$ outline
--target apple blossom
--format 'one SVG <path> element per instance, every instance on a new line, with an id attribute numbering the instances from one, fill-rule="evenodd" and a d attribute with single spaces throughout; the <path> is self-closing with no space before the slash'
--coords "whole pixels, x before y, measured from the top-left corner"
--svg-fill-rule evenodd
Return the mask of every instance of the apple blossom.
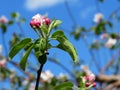
<path id="1" fill-rule="evenodd" d="M 100 37 L 101 39 L 105 39 L 109 37 L 110 36 L 106 33 L 103 33 Z"/>
<path id="2" fill-rule="evenodd" d="M 0 67 L 5 67 L 5 66 L 7 62 L 6 58 L 2 58 L 1 60 L 0 58 Z"/>
<path id="3" fill-rule="evenodd" d="M 50 19 L 46 17 L 39 14 L 35 14 L 37 15 L 33 16 L 31 21 L 30 22 L 30 26 L 34 28 L 38 28 L 42 25 L 49 25 L 50 23 Z"/>
<path id="4" fill-rule="evenodd" d="M 109 38 L 107 42 L 105 43 L 105 47 L 110 48 L 112 48 L 117 42 L 117 40 L 112 38 Z"/>
<path id="5" fill-rule="evenodd" d="M 46 70 L 46 71 L 41 73 L 41 79 L 45 82 L 50 82 L 51 80 L 54 76 L 51 72 L 50 70 Z"/>
<path id="6" fill-rule="evenodd" d="M 29 82 L 29 78 L 26 78 L 23 82 L 22 84 L 25 86 L 29 84 L 30 80 Z"/>
<path id="7" fill-rule="evenodd" d="M 32 83 L 31 83 L 28 90 L 35 90 L 35 85 Z"/>
<path id="8" fill-rule="evenodd" d="M 0 19 L 0 23 L 6 24 L 7 22 L 8 24 L 8 20 L 5 16 L 1 16 Z"/>
<path id="9" fill-rule="evenodd" d="M 84 71 L 86 75 L 82 78 L 83 82 L 84 82 L 86 87 L 92 86 L 90 87 L 92 87 L 96 86 L 96 82 L 94 82 L 95 80 L 95 75 L 90 71 L 88 66 L 82 65 L 81 66 L 82 71 L 83 69 L 83 73 Z"/>
<path id="10" fill-rule="evenodd" d="M 99 23 L 103 18 L 103 14 L 102 13 L 98 13 L 94 15 L 94 20 L 92 20 L 96 23 Z"/>

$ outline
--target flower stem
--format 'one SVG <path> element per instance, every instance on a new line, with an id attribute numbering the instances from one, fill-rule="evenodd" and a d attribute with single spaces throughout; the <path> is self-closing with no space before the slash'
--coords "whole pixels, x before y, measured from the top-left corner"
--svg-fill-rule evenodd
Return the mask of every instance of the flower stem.
<path id="1" fill-rule="evenodd" d="M 36 83 L 35 90 L 38 90 L 39 82 L 42 70 L 42 69 L 44 65 L 45 64 L 41 64 L 39 70 L 37 72 L 37 78 Z"/>

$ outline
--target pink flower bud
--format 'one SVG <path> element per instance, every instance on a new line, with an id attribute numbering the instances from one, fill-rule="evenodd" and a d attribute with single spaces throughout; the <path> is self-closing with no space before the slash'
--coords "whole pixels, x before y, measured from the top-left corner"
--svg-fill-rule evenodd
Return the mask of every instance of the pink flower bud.
<path id="1" fill-rule="evenodd" d="M 32 17 L 32 19 L 30 23 L 30 26 L 34 28 L 40 28 L 41 25 L 49 25 L 50 23 L 50 19 L 46 17 L 39 14 L 36 14 L 36 15 Z"/>
<path id="2" fill-rule="evenodd" d="M 86 82 L 85 85 L 87 87 L 89 87 L 91 84 L 92 83 Z"/>
<path id="3" fill-rule="evenodd" d="M 93 84 L 93 87 L 96 87 L 96 82 L 93 82 L 92 86 Z"/>
<path id="4" fill-rule="evenodd" d="M 39 28 L 40 24 L 40 22 L 37 22 L 33 20 L 30 22 L 30 26 L 32 27 Z"/>
<path id="5" fill-rule="evenodd" d="M 46 17 L 45 22 L 48 26 L 49 25 L 51 21 L 49 20 L 51 19 L 47 18 Z"/>

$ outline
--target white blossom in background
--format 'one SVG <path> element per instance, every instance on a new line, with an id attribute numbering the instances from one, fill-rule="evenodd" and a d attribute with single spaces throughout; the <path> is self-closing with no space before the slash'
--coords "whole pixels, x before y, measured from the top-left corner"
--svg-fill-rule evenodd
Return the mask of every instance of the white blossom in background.
<path id="1" fill-rule="evenodd" d="M 26 78 L 23 82 L 22 84 L 25 86 L 29 84 L 29 78 Z"/>
<path id="2" fill-rule="evenodd" d="M 45 82 L 50 82 L 53 77 L 54 77 L 53 72 L 52 74 L 50 70 L 46 70 L 46 71 L 41 73 L 41 79 Z"/>
<path id="3" fill-rule="evenodd" d="M 12 73 L 10 76 L 10 79 L 14 79 L 16 77 L 16 73 Z"/>
<path id="4" fill-rule="evenodd" d="M 95 23 L 99 23 L 104 17 L 102 13 L 98 13 L 94 15 L 94 19 L 93 20 Z"/>
<path id="5" fill-rule="evenodd" d="M 0 45 L 0 55 L 2 52 L 2 45 Z"/>
<path id="6" fill-rule="evenodd" d="M 8 23 L 8 19 L 4 16 L 1 16 L 0 19 L 0 23 L 4 23 L 4 24 Z"/>
<path id="7" fill-rule="evenodd" d="M 100 37 L 102 40 L 108 38 L 110 36 L 106 33 L 103 33 Z"/>
<path id="8" fill-rule="evenodd" d="M 5 67 L 5 66 L 7 62 L 6 58 L 0 58 L 0 67 Z"/>
<path id="9" fill-rule="evenodd" d="M 35 85 L 32 83 L 31 83 L 28 90 L 35 90 Z"/>
<path id="10" fill-rule="evenodd" d="M 107 42 L 105 43 L 105 47 L 109 48 L 113 48 L 111 47 L 114 46 L 117 42 L 117 40 L 112 38 L 109 38 Z"/>
<path id="11" fill-rule="evenodd" d="M 80 67 L 82 70 L 84 72 L 88 75 L 92 73 L 89 69 L 89 67 L 85 65 L 81 65 L 81 67 Z"/>
<path id="12" fill-rule="evenodd" d="M 67 75 L 63 73 L 60 73 L 57 78 L 59 79 L 63 78 L 67 78 Z"/>

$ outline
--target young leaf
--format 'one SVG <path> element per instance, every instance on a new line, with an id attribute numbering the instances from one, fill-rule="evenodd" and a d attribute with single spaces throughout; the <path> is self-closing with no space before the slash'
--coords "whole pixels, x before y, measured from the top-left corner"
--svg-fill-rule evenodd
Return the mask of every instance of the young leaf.
<path id="1" fill-rule="evenodd" d="M 62 22 L 59 20 L 53 20 L 49 26 L 48 31 L 48 36 L 49 34 L 53 28 L 57 28 Z"/>
<path id="2" fill-rule="evenodd" d="M 61 30 L 57 30 L 57 31 L 53 33 L 51 37 L 56 39 L 57 37 L 61 37 L 60 36 L 65 38 L 66 39 L 68 38 L 65 36 L 63 31 Z"/>
<path id="3" fill-rule="evenodd" d="M 40 38 L 36 40 L 34 44 L 35 45 L 34 48 L 35 54 L 37 58 L 42 55 L 43 55 L 46 48 L 46 39 L 44 38 Z"/>
<path id="4" fill-rule="evenodd" d="M 74 85 L 70 82 L 65 82 L 55 87 L 54 90 L 72 90 L 67 88 L 72 88 L 73 86 Z"/>
<path id="5" fill-rule="evenodd" d="M 11 59 L 23 48 L 30 42 L 33 41 L 29 38 L 26 38 L 24 39 L 18 43 L 19 44 L 14 45 L 9 54 L 9 59 Z"/>
<path id="6" fill-rule="evenodd" d="M 78 59 L 78 58 L 76 50 L 72 44 L 72 43 L 69 42 L 69 41 L 62 37 L 58 37 L 57 39 L 58 39 L 60 43 L 57 47 L 69 53 L 75 63 L 77 61 Z"/>
<path id="7" fill-rule="evenodd" d="M 60 49 L 61 49 L 69 53 L 72 58 L 74 62 L 76 62 L 78 58 L 76 49 L 74 47 L 70 41 L 69 43 L 69 41 L 64 34 L 64 32 L 62 31 L 57 31 L 53 33 L 51 37 L 51 38 L 56 40 L 59 41 L 60 44 L 56 47 Z"/>
<path id="8" fill-rule="evenodd" d="M 29 50 L 28 48 L 24 55 L 20 61 L 20 67 L 24 70 L 25 70 L 25 66 L 26 66 L 27 59 L 34 45 L 31 45 L 31 47 L 29 47 Z"/>
<path id="9" fill-rule="evenodd" d="M 18 18 L 19 17 L 19 13 L 15 12 L 12 12 L 11 15 L 12 18 Z"/>

